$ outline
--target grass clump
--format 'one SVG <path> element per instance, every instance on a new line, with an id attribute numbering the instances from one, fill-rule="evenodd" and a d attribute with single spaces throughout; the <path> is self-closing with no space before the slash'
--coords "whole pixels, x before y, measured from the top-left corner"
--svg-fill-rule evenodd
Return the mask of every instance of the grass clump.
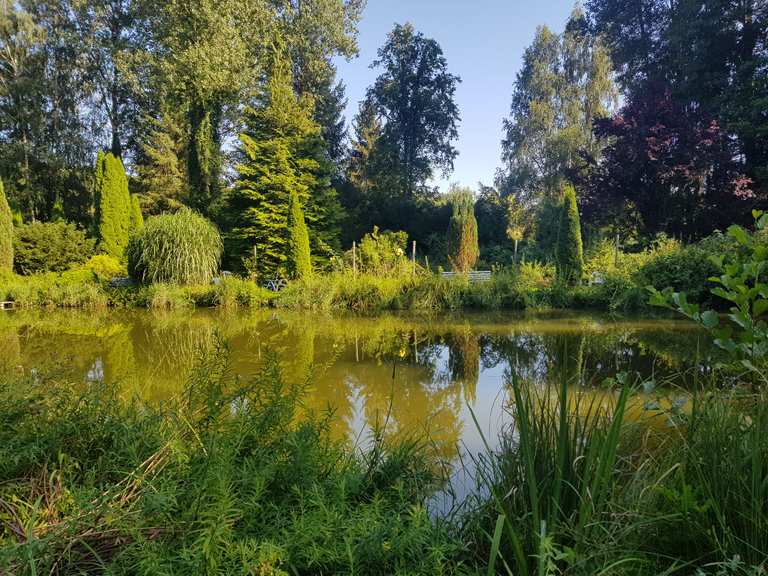
<path id="1" fill-rule="evenodd" d="M 359 455 L 346 445 L 329 439 L 327 414 L 306 414 L 302 407 L 304 384 L 287 384 L 273 358 L 256 377 L 243 381 L 229 374 L 226 348 L 218 345 L 204 352 L 182 395 L 159 408 L 117 399 L 114 387 L 99 384 L 75 385 L 47 379 L 18 383 L 4 382 L 0 394 L 0 572 L 24 575 L 90 573 L 129 574 L 465 574 L 460 561 L 461 547 L 443 525 L 430 519 L 424 502 L 440 480 L 418 441 L 384 444 L 376 434 L 371 449 Z"/>
<path id="2" fill-rule="evenodd" d="M 182 209 L 172 214 L 165 214 L 149 218 L 143 228 L 132 236 L 127 249 L 129 272 L 134 279 L 143 283 L 202 284 L 209 283 L 218 269 L 223 247 L 221 237 L 215 226 L 202 216 L 189 209 Z"/>

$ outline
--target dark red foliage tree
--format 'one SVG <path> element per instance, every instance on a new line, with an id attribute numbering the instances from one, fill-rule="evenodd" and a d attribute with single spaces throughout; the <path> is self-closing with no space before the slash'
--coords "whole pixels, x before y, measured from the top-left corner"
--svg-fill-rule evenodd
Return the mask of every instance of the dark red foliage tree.
<path id="1" fill-rule="evenodd" d="M 643 231 L 651 234 L 661 232 L 687 238 L 697 238 L 749 217 L 750 210 L 759 199 L 752 190 L 751 181 L 744 176 L 743 165 L 735 140 L 722 129 L 718 121 L 692 106 L 685 107 L 674 101 L 668 88 L 662 84 L 648 84 L 612 118 L 594 120 L 594 133 L 599 138 L 609 138 L 611 142 L 599 163 L 587 158 L 592 165 L 587 180 L 582 183 L 582 202 L 586 218 L 594 223 L 622 225 L 617 219 L 635 214 L 640 221 L 634 223 Z"/>

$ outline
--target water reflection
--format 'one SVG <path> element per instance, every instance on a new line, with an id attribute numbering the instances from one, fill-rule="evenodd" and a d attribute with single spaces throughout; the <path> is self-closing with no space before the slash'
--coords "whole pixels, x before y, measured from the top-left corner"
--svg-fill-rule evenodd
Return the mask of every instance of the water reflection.
<path id="1" fill-rule="evenodd" d="M 711 348 L 703 334 L 690 324 L 669 320 L 612 320 L 606 317 L 577 315 L 541 316 L 503 314 L 420 317 L 389 315 L 372 318 L 335 318 L 269 311 L 230 313 L 211 311 L 160 314 L 136 311 L 95 313 L 38 311 L 0 313 L 0 371 L 61 370 L 74 381 L 99 380 L 115 383 L 126 397 L 137 395 L 148 401 L 165 400 L 181 389 L 201 347 L 223 338 L 230 346 L 233 372 L 245 376 L 258 370 L 269 351 L 279 355 L 288 382 L 312 382 L 304 407 L 309 411 L 334 410 L 333 433 L 339 437 L 359 437 L 375 423 L 387 423 L 387 435 L 426 433 L 437 452 L 450 459 L 460 443 L 471 450 L 481 448 L 481 439 L 468 411 L 471 405 L 486 436 L 493 439 L 502 421 L 505 398 L 504 373 L 512 369 L 525 384 L 536 385 L 564 378 L 585 390 L 620 371 L 634 371 L 657 380 L 694 368 L 687 377 L 692 380 L 705 372 Z"/>

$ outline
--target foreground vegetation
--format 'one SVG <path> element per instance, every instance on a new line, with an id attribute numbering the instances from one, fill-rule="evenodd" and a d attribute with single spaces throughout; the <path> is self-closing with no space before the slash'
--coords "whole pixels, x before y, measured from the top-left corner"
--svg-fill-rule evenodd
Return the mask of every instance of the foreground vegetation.
<path id="1" fill-rule="evenodd" d="M 55 376 L 2 380 L 0 397 L 0 570 L 16 574 L 319 574 L 674 574 L 763 575 L 768 551 L 768 437 L 768 403 L 763 392 L 719 392 L 706 383 L 686 403 L 649 411 L 649 419 L 631 422 L 623 416 L 625 404 L 634 387 L 623 375 L 587 403 L 572 392 L 565 377 L 559 386 L 539 388 L 513 378 L 508 382 L 513 428 L 503 432 L 501 448 L 475 457 L 477 493 L 445 516 L 429 513 L 429 496 L 446 485 L 445 464 L 438 461 L 428 439 L 384 440 L 384 429 L 375 429 L 363 450 L 330 439 L 331 414 L 306 412 L 303 402 L 305 386 L 286 382 L 273 359 L 253 378 L 242 380 L 228 372 L 226 348 L 216 346 L 204 351 L 182 394 L 161 406 L 118 399 L 114 385 L 60 382 Z"/>

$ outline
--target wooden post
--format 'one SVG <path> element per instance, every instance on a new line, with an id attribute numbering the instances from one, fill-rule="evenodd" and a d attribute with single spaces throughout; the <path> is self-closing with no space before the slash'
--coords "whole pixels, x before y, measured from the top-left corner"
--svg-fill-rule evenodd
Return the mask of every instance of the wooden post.
<path id="1" fill-rule="evenodd" d="M 353 275 L 355 278 L 357 274 L 356 255 L 356 243 L 357 242 L 353 241 L 352 251 L 353 263 Z"/>
<path id="2" fill-rule="evenodd" d="M 415 277 L 416 271 L 416 242 L 415 239 L 412 243 L 412 275 L 414 275 Z"/>

